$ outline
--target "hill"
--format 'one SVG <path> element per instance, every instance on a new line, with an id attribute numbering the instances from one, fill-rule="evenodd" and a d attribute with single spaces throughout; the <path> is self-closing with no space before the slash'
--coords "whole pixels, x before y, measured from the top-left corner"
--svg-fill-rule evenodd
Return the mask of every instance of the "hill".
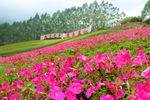
<path id="1" fill-rule="evenodd" d="M 115 31 L 102 30 L 100 31 L 93 32 L 86 34 L 82 35 L 82 36 L 70 38 L 62 39 L 58 39 L 42 40 L 43 41 L 38 40 L 30 41 L 15 43 L 10 44 L 2 46 L 0 46 L 0 56 L 3 57 L 15 55 L 26 52 L 33 50 L 42 48 L 46 47 L 50 47 L 55 45 L 60 44 L 67 42 L 75 41 L 79 40 L 84 39 L 98 35 L 109 34 L 107 33 L 113 32 L 117 32 Z"/>
<path id="2" fill-rule="evenodd" d="M 116 33 L 102 34 L 104 35 L 99 34 L 102 32 L 87 34 L 87 38 L 82 40 L 77 37 L 75 38 L 79 41 L 67 42 L 68 40 L 64 43 L 50 47 L 51 48 L 45 47 L 47 48 L 38 49 L 25 53 L 10 57 L 2 58 L 0 60 L 0 70 L 1 68 L 0 77 L 0 82 L 1 86 L 0 88 L 1 98 L 26 99 L 51 99 L 62 100 L 71 98 L 75 100 L 77 99 L 88 100 L 105 100 L 106 98 L 110 100 L 125 99 L 125 100 L 138 99 L 142 100 L 146 97 L 150 100 L 149 91 L 149 80 L 150 74 L 149 76 L 150 68 L 149 70 L 150 62 L 150 27 L 147 28 L 130 30 Z M 96 34 L 100 35 L 100 36 L 89 37 Z"/>

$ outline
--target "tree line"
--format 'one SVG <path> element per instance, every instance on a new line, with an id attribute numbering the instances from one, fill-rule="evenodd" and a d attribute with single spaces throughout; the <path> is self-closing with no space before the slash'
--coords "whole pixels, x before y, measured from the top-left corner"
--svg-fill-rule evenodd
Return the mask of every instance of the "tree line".
<path id="1" fill-rule="evenodd" d="M 120 24 L 120 20 L 125 16 L 125 13 L 123 12 L 119 12 L 119 8 L 113 6 L 111 3 L 103 1 L 100 4 L 96 1 L 94 1 L 94 2 L 88 5 L 87 3 L 84 4 L 80 7 L 76 7 L 68 8 L 62 11 L 59 10 L 51 15 L 47 13 L 46 13 L 39 15 L 38 13 L 33 17 L 30 18 L 30 19 L 23 21 L 19 21 L 13 22 L 13 24 L 6 23 L 0 24 L 0 44 L 7 44 L 17 42 L 33 40 L 40 39 L 40 36 L 46 34 L 58 33 L 63 33 L 70 32 L 84 28 L 89 26 L 92 25 L 92 30 L 94 31 L 102 29 L 104 29 Z"/>

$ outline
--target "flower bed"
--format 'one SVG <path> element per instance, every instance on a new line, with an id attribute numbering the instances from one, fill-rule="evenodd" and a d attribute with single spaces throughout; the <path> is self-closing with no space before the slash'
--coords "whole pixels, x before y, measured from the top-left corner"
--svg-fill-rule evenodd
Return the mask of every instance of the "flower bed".
<path id="1" fill-rule="evenodd" d="M 0 58 L 0 66 L 1 70 L 0 77 L 1 81 L 0 82 L 0 98 L 3 100 L 33 100 L 37 99 L 44 100 L 42 99 L 71 100 L 82 100 L 86 99 L 93 100 L 108 100 L 106 99 L 113 100 L 124 99 L 137 100 L 142 99 L 150 100 L 149 90 L 150 86 L 149 77 L 150 79 L 150 54 L 148 51 L 150 47 L 150 28 L 144 28 L 142 29 L 132 30 L 126 31 L 119 33 L 113 33 L 101 36 L 98 36 L 86 39 L 68 43 L 66 43 L 48 48 L 39 49 L 26 53 L 17 55 L 12 57 Z M 122 47 L 120 47 L 121 43 L 127 43 L 130 42 L 140 42 L 136 48 L 132 48 L 132 43 L 130 48 L 124 44 Z M 116 44 L 115 50 L 109 49 L 110 48 Z M 108 48 L 102 48 L 106 46 Z M 100 51 L 103 50 L 103 53 Z"/>

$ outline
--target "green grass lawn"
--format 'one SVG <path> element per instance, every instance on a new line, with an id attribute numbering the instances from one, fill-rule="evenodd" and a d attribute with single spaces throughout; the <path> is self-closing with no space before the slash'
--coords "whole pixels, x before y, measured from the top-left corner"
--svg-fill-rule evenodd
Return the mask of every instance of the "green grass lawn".
<path id="1" fill-rule="evenodd" d="M 60 41 L 62 41 L 62 39 L 51 39 L 49 40 L 38 40 L 28 41 L 16 43 L 6 45 L 2 46 L 0 46 L 0 56 L 7 56 L 16 55 L 16 54 L 25 52 L 40 48 L 50 45 L 54 43 L 56 43 Z"/>
<path id="2" fill-rule="evenodd" d="M 118 32 L 120 31 L 113 31 L 103 30 L 99 30 L 101 31 L 97 31 L 89 33 L 79 36 L 70 38 L 62 39 L 58 39 L 42 40 L 38 40 L 28 41 L 16 43 L 6 45 L 2 46 L 0 46 L 0 56 L 4 57 L 11 56 L 21 53 L 27 52 L 35 49 L 39 49 L 45 47 L 50 47 L 55 45 L 64 43 L 68 42 L 77 41 L 79 40 L 88 38 L 101 35 L 106 34 L 108 34 L 112 32 L 113 33 Z"/>

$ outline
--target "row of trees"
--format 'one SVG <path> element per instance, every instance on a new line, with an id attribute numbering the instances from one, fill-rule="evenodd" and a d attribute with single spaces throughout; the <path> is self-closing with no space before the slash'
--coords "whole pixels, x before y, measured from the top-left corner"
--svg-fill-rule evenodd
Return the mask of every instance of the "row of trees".
<path id="1" fill-rule="evenodd" d="M 144 9 L 142 11 L 141 16 L 146 23 L 149 24 L 150 24 L 150 0 L 148 0 L 144 7 Z"/>
<path id="2" fill-rule="evenodd" d="M 126 15 L 123 12 L 119 13 L 119 8 L 113 6 L 111 3 L 105 2 L 104 1 L 100 3 L 99 5 L 97 1 L 95 1 L 89 5 L 86 3 L 81 6 L 82 7 L 76 7 L 68 8 L 63 11 L 59 11 L 59 10 L 52 15 L 52 16 L 46 13 L 41 15 L 37 14 L 32 18 L 32 17 L 29 19 L 25 21 L 19 22 L 15 22 L 11 25 L 7 23 L 0 24 L 0 44 L 5 44 L 17 42 L 24 41 L 39 39 L 41 35 L 49 33 L 62 33 L 69 32 L 84 28 L 89 26 L 92 25 L 92 30 L 94 31 L 98 30 L 103 29 L 114 26 L 118 24 L 120 24 L 120 20 Z"/>

